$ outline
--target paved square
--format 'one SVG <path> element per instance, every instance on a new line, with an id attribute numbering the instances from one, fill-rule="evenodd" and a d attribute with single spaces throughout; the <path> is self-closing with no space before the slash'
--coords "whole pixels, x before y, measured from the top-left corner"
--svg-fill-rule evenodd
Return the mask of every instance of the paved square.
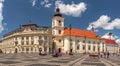
<path id="1" fill-rule="evenodd" d="M 0 54 L 0 66 L 109 66 L 107 65 L 112 66 L 118 66 L 120 65 L 119 61 L 120 63 L 120 57 L 116 56 L 110 56 L 110 58 L 96 58 L 90 57 L 87 55 L 80 54 L 76 54 L 69 56 L 71 55 L 64 55 L 60 57 L 53 57 L 50 55 L 45 56 L 41 56 L 37 54 Z"/>

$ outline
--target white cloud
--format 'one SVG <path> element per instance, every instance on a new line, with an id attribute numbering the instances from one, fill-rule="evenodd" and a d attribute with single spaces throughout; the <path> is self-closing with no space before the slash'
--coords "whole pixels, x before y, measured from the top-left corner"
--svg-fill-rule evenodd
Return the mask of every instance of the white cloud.
<path id="1" fill-rule="evenodd" d="M 38 0 L 32 0 L 32 6 L 35 6 L 36 5 L 36 1 Z"/>
<path id="2" fill-rule="evenodd" d="M 117 18 L 113 20 L 110 22 L 111 18 L 110 17 L 106 15 L 104 15 L 100 16 L 100 17 L 97 21 L 91 22 L 87 28 L 87 30 L 91 30 L 90 29 L 93 24 L 94 28 L 101 28 L 105 30 L 112 30 L 116 28 L 116 29 L 120 29 L 120 25 L 119 27 L 120 23 L 120 18 Z"/>
<path id="3" fill-rule="evenodd" d="M 112 34 L 110 37 L 109 33 L 111 32 L 106 33 L 106 34 L 102 36 L 102 38 L 111 39 L 115 40 L 116 38 L 117 40 L 118 36 Z"/>
<path id="4" fill-rule="evenodd" d="M 120 40 L 119 36 L 113 35 L 109 36 L 109 33 L 111 32 L 106 33 L 106 34 L 102 36 L 102 38 L 111 39 L 116 41 L 116 43 L 120 45 Z"/>
<path id="5" fill-rule="evenodd" d="M 60 8 L 62 14 L 69 15 L 75 17 L 77 17 L 81 15 L 83 11 L 84 13 L 85 11 L 87 8 L 86 9 L 86 4 L 83 2 L 82 2 L 78 4 L 74 4 L 72 0 L 72 4 L 64 4 L 63 1 L 59 0 L 58 0 L 55 2 L 55 6 Z"/>
<path id="6" fill-rule="evenodd" d="M 41 1 L 41 5 L 47 8 L 51 7 L 52 4 L 51 4 L 49 0 L 43 0 L 45 1 Z"/>
<path id="7" fill-rule="evenodd" d="M 115 41 L 120 45 L 120 38 Z"/>
<path id="8" fill-rule="evenodd" d="M 3 18 L 2 12 L 3 10 L 3 4 L 4 0 L 0 0 L 0 34 L 4 29 L 2 22 Z"/>

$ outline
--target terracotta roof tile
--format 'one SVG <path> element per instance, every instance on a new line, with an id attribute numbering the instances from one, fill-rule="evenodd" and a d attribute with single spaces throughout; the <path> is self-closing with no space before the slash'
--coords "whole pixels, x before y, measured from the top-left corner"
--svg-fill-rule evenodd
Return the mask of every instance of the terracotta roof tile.
<path id="1" fill-rule="evenodd" d="M 113 44 L 115 45 L 118 44 L 114 41 L 116 40 L 108 39 L 103 38 L 107 44 Z"/>
<path id="2" fill-rule="evenodd" d="M 64 35 L 63 33 L 64 37 L 66 35 L 79 36 L 81 36 L 91 38 L 97 38 L 97 34 L 96 36 L 95 32 L 84 30 L 77 29 L 73 28 L 69 29 L 71 28 L 68 28 L 64 29 Z M 70 35 L 70 33 L 71 33 L 71 34 Z"/>

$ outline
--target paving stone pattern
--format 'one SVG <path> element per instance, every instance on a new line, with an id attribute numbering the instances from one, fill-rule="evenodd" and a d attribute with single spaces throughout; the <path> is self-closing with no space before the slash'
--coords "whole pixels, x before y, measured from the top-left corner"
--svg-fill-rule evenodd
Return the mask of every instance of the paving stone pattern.
<path id="1" fill-rule="evenodd" d="M 84 55 L 77 54 L 72 56 L 66 55 L 61 56 L 63 57 L 53 57 L 50 55 L 45 56 L 41 56 L 37 54 L 0 54 L 0 59 L 1 57 L 0 62 L 0 66 L 3 66 L 1 65 L 6 66 L 4 65 L 8 66 L 6 65 L 11 66 L 56 66 L 65 65 L 65 64 L 75 60 L 83 56 Z"/>
<path id="2" fill-rule="evenodd" d="M 81 66 L 107 66 L 98 59 L 100 58 L 88 57 L 82 62 Z"/>

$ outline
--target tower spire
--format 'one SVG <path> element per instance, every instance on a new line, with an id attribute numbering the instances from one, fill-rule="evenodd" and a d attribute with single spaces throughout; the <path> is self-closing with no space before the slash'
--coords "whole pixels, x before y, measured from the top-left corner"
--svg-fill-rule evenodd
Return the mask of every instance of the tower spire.
<path id="1" fill-rule="evenodd" d="M 94 28 L 92 24 L 91 32 L 92 30 L 94 33 Z"/>

